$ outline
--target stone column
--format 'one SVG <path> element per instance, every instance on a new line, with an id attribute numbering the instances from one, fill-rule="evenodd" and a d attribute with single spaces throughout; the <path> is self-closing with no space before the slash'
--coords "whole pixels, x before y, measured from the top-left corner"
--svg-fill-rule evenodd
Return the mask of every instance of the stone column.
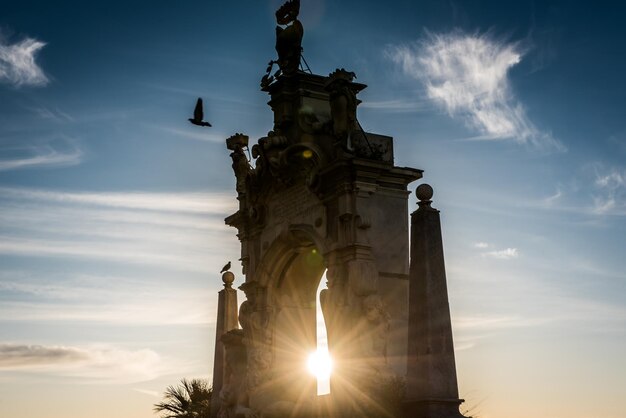
<path id="1" fill-rule="evenodd" d="M 210 417 L 216 418 L 220 405 L 220 398 L 219 394 L 224 382 L 225 366 L 225 354 L 224 345 L 221 339 L 222 335 L 234 329 L 238 329 L 238 314 L 237 291 L 231 287 L 235 278 L 232 272 L 228 271 L 222 274 L 222 280 L 225 288 L 218 292 L 218 305 L 214 360 L 213 374 L 211 406 Z"/>
<path id="2" fill-rule="evenodd" d="M 409 334 L 407 368 L 407 388 L 404 408 L 406 418 L 461 418 L 459 407 L 463 400 L 459 399 L 449 305 L 447 290 L 439 211 L 431 207 L 431 200 L 433 193 L 431 186 L 422 183 L 417 189 L 416 193 L 419 200 L 419 208 L 411 214 L 411 254 L 409 280 Z"/>

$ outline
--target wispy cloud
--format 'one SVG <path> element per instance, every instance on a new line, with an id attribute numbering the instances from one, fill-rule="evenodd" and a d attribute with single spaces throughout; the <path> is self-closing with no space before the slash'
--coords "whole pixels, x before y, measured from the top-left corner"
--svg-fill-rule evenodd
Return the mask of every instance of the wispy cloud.
<path id="1" fill-rule="evenodd" d="M 161 396 L 161 393 L 157 392 L 157 391 L 145 389 L 137 388 L 133 388 L 133 390 L 139 393 L 141 393 L 152 397 L 156 397 L 157 398 Z"/>
<path id="2" fill-rule="evenodd" d="M 482 257 L 492 258 L 506 260 L 515 258 L 519 257 L 519 253 L 517 248 L 504 248 L 506 249 L 488 251 L 484 251 L 480 253 Z M 478 250 L 485 250 L 493 247 L 490 243 L 481 241 L 477 242 L 474 242 L 472 246 Z"/>
<path id="3" fill-rule="evenodd" d="M 543 199 L 542 203 L 547 207 L 551 207 L 552 206 L 562 198 L 564 193 L 563 192 L 560 187 L 557 187 L 555 193 Z"/>
<path id="4" fill-rule="evenodd" d="M 31 86 L 42 86 L 48 83 L 48 79 L 44 72 L 35 61 L 36 54 L 47 44 L 32 38 L 26 38 L 13 44 L 8 44 L 0 35 L 0 81 L 18 87 L 26 85 Z"/>
<path id="5" fill-rule="evenodd" d="M 54 346 L 30 345 L 11 344 L 5 343 L 0 345 L 0 369 L 19 368 L 39 368 L 43 366 L 60 365 L 84 362 L 90 358 L 87 352 L 72 347 Z"/>
<path id="6" fill-rule="evenodd" d="M 462 118 L 470 127 L 482 133 L 480 139 L 506 139 L 544 149 L 552 149 L 564 151 L 565 147 L 549 133 L 539 130 L 528 117 L 524 107 L 516 98 L 510 85 L 509 70 L 521 61 L 524 52 L 518 43 L 499 40 L 487 34 L 468 34 L 458 31 L 440 34 L 428 34 L 422 41 L 388 48 L 387 54 L 409 76 L 425 84 L 427 97 L 439 104 L 452 116 Z"/>
<path id="7" fill-rule="evenodd" d="M 0 318 L 6 322 L 34 321 L 49 322 L 76 321 L 129 326 L 142 325 L 208 325 L 213 323 L 215 308 L 210 289 L 204 286 L 178 284 L 173 290 L 170 284 L 165 288 L 154 284 L 169 282 L 167 273 L 158 278 L 152 277 L 146 278 L 117 276 L 75 275 L 68 274 L 58 275 L 49 274 L 44 280 L 36 274 L 22 271 L 0 272 L 0 292 L 3 296 L 0 306 Z"/>
<path id="8" fill-rule="evenodd" d="M 224 143 L 227 136 L 216 132 L 211 132 L 206 129 L 203 130 L 201 129 L 194 131 L 184 129 L 160 126 L 156 126 L 155 128 L 161 131 L 164 131 L 178 137 L 195 140 L 219 143 Z"/>
<path id="9" fill-rule="evenodd" d="M 605 163 L 595 161 L 584 165 L 581 169 L 581 174 L 568 183 L 559 182 L 555 185 L 552 193 L 516 202 L 514 206 L 543 210 L 558 211 L 588 217 L 587 225 L 607 226 L 604 222 L 608 216 L 626 216 L 626 168 L 617 166 L 611 166 Z M 506 201 L 512 202 L 516 200 L 510 196 Z"/>
<path id="10" fill-rule="evenodd" d="M 233 253 L 237 253 L 237 241 L 229 227 L 222 222 L 224 217 L 236 211 L 236 204 L 232 196 L 219 193 L 190 192 L 186 193 L 100 192 L 72 192 L 15 188 L 0 188 L 0 253 L 30 257 L 84 258 L 99 261 L 139 264 L 188 272 L 207 272 L 223 264 L 223 260 L 214 260 L 227 246 Z"/>
<path id="11" fill-rule="evenodd" d="M 57 107 L 48 107 L 39 106 L 35 107 L 25 107 L 29 110 L 41 118 L 44 119 L 59 123 L 75 122 L 75 119 L 69 114 L 61 110 Z"/>
<path id="12" fill-rule="evenodd" d="M 0 371 L 38 372 L 58 375 L 80 377 L 105 383 L 130 383 L 151 380 L 167 372 L 163 365 L 163 359 L 155 352 L 148 349 L 130 350 L 104 345 L 98 345 L 86 347 L 0 343 Z"/>
<path id="13" fill-rule="evenodd" d="M 367 108 L 385 112 L 405 113 L 422 111 L 426 107 L 424 103 L 420 101 L 412 99 L 392 99 L 394 100 L 365 101 L 359 105 L 359 108 Z"/>
<path id="14" fill-rule="evenodd" d="M 82 161 L 83 153 L 71 140 L 71 146 L 67 149 L 61 151 L 49 144 L 39 145 L 34 145 L 26 149 L 27 156 L 0 157 L 0 171 L 5 171 L 32 168 L 55 167 L 61 167 L 70 166 L 78 164 Z"/>
<path id="15" fill-rule="evenodd" d="M 463 316 L 454 318 L 453 323 L 456 328 L 463 329 L 479 329 L 483 330 L 504 329 L 514 327 L 522 327 L 535 325 L 542 320 L 530 318 L 524 318 L 520 316 Z"/>
<path id="16" fill-rule="evenodd" d="M 517 248 L 506 248 L 506 249 L 491 251 L 482 253 L 483 256 L 486 257 L 504 260 L 514 259 L 519 257 L 519 253 Z"/>
<path id="17" fill-rule="evenodd" d="M 596 177 L 594 183 L 596 192 L 593 198 L 593 211 L 598 214 L 605 214 L 626 215 L 626 169 L 622 169 L 614 167 L 609 169 L 603 168 L 605 167 L 597 163 L 594 167 Z"/>
<path id="18" fill-rule="evenodd" d="M 130 209 L 205 214 L 228 214 L 236 210 L 236 204 L 233 200 L 231 195 L 227 193 L 191 192 L 170 193 L 164 192 L 151 193 L 147 192 L 100 192 L 96 193 L 86 192 L 71 192 L 18 188 L 0 188 L 0 197 L 14 198 L 65 203 L 72 203 L 89 205 Z"/>
<path id="19" fill-rule="evenodd" d="M 616 133 L 610 136 L 609 136 L 608 140 L 609 144 L 611 144 L 616 147 L 622 152 L 626 152 L 626 130 L 622 130 L 622 131 Z"/>

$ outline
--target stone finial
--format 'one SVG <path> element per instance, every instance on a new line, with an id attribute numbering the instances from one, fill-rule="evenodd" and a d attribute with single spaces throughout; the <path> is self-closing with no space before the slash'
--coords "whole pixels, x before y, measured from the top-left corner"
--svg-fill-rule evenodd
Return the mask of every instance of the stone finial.
<path id="1" fill-rule="evenodd" d="M 241 133 L 235 133 L 235 134 L 226 139 L 227 150 L 228 149 L 232 151 L 236 151 L 238 149 L 246 148 L 248 145 L 249 137 Z"/>
<path id="2" fill-rule="evenodd" d="M 229 271 L 227 271 L 222 274 L 222 279 L 225 288 L 232 288 L 232 285 L 235 279 L 235 277 L 233 273 Z"/>
<path id="3" fill-rule="evenodd" d="M 419 201 L 418 204 L 420 208 L 431 208 L 432 199 L 434 191 L 432 187 L 428 184 L 425 183 L 418 186 L 415 193 Z"/>

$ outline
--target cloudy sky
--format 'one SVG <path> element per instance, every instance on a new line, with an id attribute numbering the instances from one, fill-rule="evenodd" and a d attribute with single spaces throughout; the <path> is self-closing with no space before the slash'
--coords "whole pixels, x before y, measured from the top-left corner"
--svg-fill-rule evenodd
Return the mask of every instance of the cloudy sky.
<path id="1" fill-rule="evenodd" d="M 201 2 L 52 2 L 3 1 L 0 16 L 0 416 L 61 418 L 97 417 L 148 418 L 164 387 L 186 377 L 210 376 L 219 267 L 239 256 L 235 231 L 223 225 L 223 218 L 235 210 L 234 178 L 223 139 L 238 131 L 257 139 L 272 128 L 272 115 L 258 84 L 268 61 L 274 58 L 274 11 L 281 1 Z M 368 88 L 360 94 L 359 120 L 366 130 L 395 137 L 396 165 L 425 169 L 425 180 L 435 188 L 434 206 L 441 210 L 461 395 L 473 414 L 485 418 L 624 418 L 623 400 L 626 396 L 626 148 L 626 50 L 625 7 L 616 2 L 526 1 L 357 1 L 303 0 L 301 18 L 305 26 L 304 55 L 313 72 L 326 75 L 339 66 L 353 71 Z M 187 123 L 197 96 L 205 98 L 205 113 L 214 128 L 202 130 Z"/>

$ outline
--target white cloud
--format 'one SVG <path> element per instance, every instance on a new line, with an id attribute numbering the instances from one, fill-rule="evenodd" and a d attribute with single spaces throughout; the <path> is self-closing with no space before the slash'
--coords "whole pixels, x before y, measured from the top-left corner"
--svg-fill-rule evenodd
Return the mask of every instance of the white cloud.
<path id="1" fill-rule="evenodd" d="M 598 176 L 595 182 L 599 187 L 611 190 L 613 190 L 626 186 L 626 173 L 621 172 L 616 169 L 613 169 L 608 173 L 602 176 Z"/>
<path id="2" fill-rule="evenodd" d="M 35 57 L 38 51 L 47 44 L 31 38 L 27 38 L 19 42 L 10 45 L 6 43 L 0 37 L 0 82 L 5 82 L 18 87 L 25 85 L 36 86 L 41 86 L 48 83 L 48 79 L 42 70 L 35 61 Z"/>
<path id="3" fill-rule="evenodd" d="M 127 383 L 151 380 L 167 372 L 163 365 L 163 359 L 155 352 L 149 349 L 127 350 L 105 345 L 98 345 L 83 347 L 5 343 L 0 343 L 0 371 L 12 371 L 45 373 L 64 376 L 80 377 L 94 380 L 104 383 Z"/>
<path id="4" fill-rule="evenodd" d="M 560 187 L 558 187 L 554 194 L 545 198 L 544 198 L 542 202 L 545 207 L 550 207 L 552 206 L 563 197 L 563 193 Z"/>
<path id="5" fill-rule="evenodd" d="M 480 249 L 484 249 L 489 247 L 489 244 L 485 242 L 477 242 L 473 244 L 474 247 Z"/>
<path id="6" fill-rule="evenodd" d="M 54 133 L 54 134 L 35 137 L 31 135 L 24 137 L 8 135 L 0 139 L 2 143 L 0 147 L 0 172 L 12 170 L 51 167 L 62 167 L 75 165 L 81 163 L 83 159 L 83 152 L 77 139 L 60 133 Z"/>
<path id="7" fill-rule="evenodd" d="M 0 369 L 31 368 L 39 368 L 54 365 L 61 365 L 85 362 L 89 359 L 89 355 L 85 351 L 70 347 L 56 346 L 26 345 L 11 344 L 0 344 Z"/>
<path id="8" fill-rule="evenodd" d="M 509 43 L 495 39 L 489 35 L 467 34 L 458 31 L 445 34 L 430 34 L 420 42 L 388 48 L 388 55 L 408 75 L 424 84 L 429 98 L 439 104 L 452 116 L 459 116 L 471 127 L 481 133 L 480 139 L 507 139 L 545 149 L 553 149 L 564 151 L 565 147 L 549 133 L 540 131 L 527 116 L 524 106 L 516 99 L 510 85 L 509 76 L 510 69 L 521 61 L 523 53 L 518 43 Z"/>
<path id="9" fill-rule="evenodd" d="M 42 107 L 27 107 L 27 109 L 31 111 L 38 116 L 43 119 L 50 120 L 54 122 L 59 123 L 75 122 L 75 119 L 69 114 L 61 110 L 57 107 L 52 108 Z"/>
<path id="10" fill-rule="evenodd" d="M 549 209 L 581 215 L 587 215 L 593 217 L 588 225 L 605 225 L 602 221 L 607 216 L 626 216 L 626 167 L 611 167 L 604 163 L 598 162 L 592 162 L 582 167 L 583 175 L 579 177 L 585 180 L 584 185 L 580 185 L 578 181 L 569 185 L 558 184 L 554 193 L 546 197 L 526 200 L 518 205 L 537 209 Z"/>
<path id="11" fill-rule="evenodd" d="M 505 248 L 507 249 L 493 251 L 482 253 L 483 256 L 486 257 L 504 260 L 514 259 L 519 257 L 519 253 L 517 248 Z"/>
<path id="12" fill-rule="evenodd" d="M 34 189 L 0 188 L 0 197 L 4 197 L 43 201 L 72 204 L 72 203 L 98 206 L 124 208 L 138 210 L 169 211 L 186 213 L 209 214 L 229 214 L 237 210 L 236 202 L 231 194 L 225 193 L 188 192 L 173 193 L 161 192 L 154 193 L 142 192 L 69 192 Z"/>
<path id="13" fill-rule="evenodd" d="M 178 278 L 177 274 L 161 273 L 162 277 L 135 277 L 96 275 L 49 274 L 44 278 L 35 273 L 28 273 L 21 271 L 0 272 L 0 294 L 5 295 L 0 306 L 0 317 L 7 321 L 41 321 L 46 322 L 75 321 L 110 324 L 135 325 L 208 325 L 214 323 L 214 313 L 216 308 L 214 304 L 215 289 L 205 285 L 186 285 L 180 282 L 172 289 L 171 280 Z M 158 285 L 163 283 L 169 284 L 165 287 Z M 214 282 L 215 287 L 218 281 L 217 276 Z"/>
<path id="14" fill-rule="evenodd" d="M 223 223 L 223 218 L 236 211 L 236 200 L 227 194 L 197 192 L 180 193 L 106 192 L 70 192 L 16 188 L 0 188 L 0 253 L 28 257 L 46 257 L 79 258 L 127 264 L 131 263 L 189 272 L 209 272 L 222 266 L 225 260 L 218 259 L 225 250 L 238 255 L 238 243 L 232 229 Z"/>
<path id="15" fill-rule="evenodd" d="M 513 327 L 522 327 L 535 325 L 541 321 L 533 318 L 524 318 L 520 316 L 462 316 L 453 318 L 453 324 L 455 328 L 462 329 L 478 329 L 482 330 L 505 329 Z"/>
<path id="16" fill-rule="evenodd" d="M 599 164 L 594 164 L 595 174 L 595 179 L 594 184 L 596 193 L 593 197 L 593 213 L 603 215 L 626 215 L 626 169 L 613 168 L 607 169 L 603 166 Z"/>
<path id="17" fill-rule="evenodd" d="M 66 151 L 59 151 L 48 145 L 31 147 L 31 155 L 20 158 L 12 158 L 0 159 L 0 171 L 6 171 L 18 169 L 42 167 L 50 167 L 69 166 L 79 164 L 82 159 L 82 152 L 79 148 L 75 147 Z"/>
<path id="18" fill-rule="evenodd" d="M 359 105 L 360 109 L 364 108 L 368 108 L 373 109 L 380 111 L 386 111 L 390 112 L 403 113 L 414 112 L 422 110 L 426 106 L 422 102 L 414 100 L 402 99 L 395 99 L 391 100 L 371 101 L 366 101 Z"/>
<path id="19" fill-rule="evenodd" d="M 203 141 L 214 142 L 224 144 L 225 142 L 226 135 L 212 131 L 199 129 L 193 130 L 184 129 L 161 126 L 151 126 L 151 128 L 155 128 L 161 131 L 164 131 L 177 136 L 189 139 Z"/>
<path id="20" fill-rule="evenodd" d="M 161 396 L 161 392 L 160 394 L 159 392 L 152 390 L 137 388 L 133 388 L 134 391 L 153 397 L 157 397 L 157 398 Z"/>

